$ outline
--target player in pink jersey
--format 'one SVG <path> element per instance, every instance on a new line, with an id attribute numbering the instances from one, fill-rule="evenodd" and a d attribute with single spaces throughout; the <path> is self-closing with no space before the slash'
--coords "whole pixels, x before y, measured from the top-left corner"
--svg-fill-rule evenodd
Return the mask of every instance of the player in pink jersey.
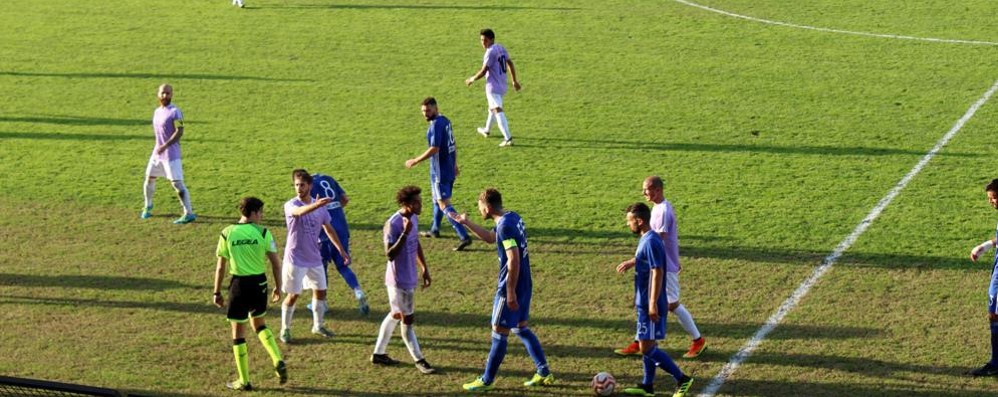
<path id="1" fill-rule="evenodd" d="M 157 95 L 160 105 L 154 112 L 152 124 L 156 142 L 147 166 L 144 187 L 144 207 L 141 215 L 141 219 L 149 219 L 152 215 L 153 199 L 156 177 L 164 177 L 170 180 L 172 185 L 176 191 L 184 211 L 183 215 L 173 222 L 177 224 L 185 224 L 193 221 L 197 218 L 192 209 L 188 190 L 184 184 L 179 141 L 184 134 L 183 117 L 181 111 L 172 103 L 173 89 L 170 84 L 163 84 L 159 87 Z"/>
<path id="2" fill-rule="evenodd" d="M 514 65 L 507 51 L 502 45 L 495 43 L 495 33 L 490 29 L 484 29 L 479 32 L 482 46 L 485 50 L 482 67 L 477 73 L 465 80 L 465 84 L 469 86 L 482 77 L 486 77 L 485 91 L 489 109 L 485 126 L 477 129 L 482 136 L 488 137 L 493 120 L 495 119 L 504 137 L 503 142 L 498 145 L 503 147 L 512 145 L 512 138 L 503 107 L 503 97 L 507 91 L 507 70 L 513 81 L 513 87 L 517 92 L 522 88 L 517 76 Z"/>
<path id="3" fill-rule="evenodd" d="M 664 185 L 662 179 L 658 176 L 648 176 L 643 183 L 643 194 L 648 201 L 654 204 L 650 217 L 650 229 L 656 232 L 661 236 L 666 248 L 666 292 L 668 304 L 668 310 L 674 314 L 682 327 L 690 337 L 692 341 L 688 351 L 682 356 L 686 358 L 696 358 L 707 348 L 706 342 L 695 323 L 691 314 L 680 302 L 680 291 L 679 276 L 681 269 L 679 258 L 678 236 L 675 213 L 671 203 L 664 196 L 663 191 Z M 637 340 L 624 348 L 615 350 L 618 355 L 640 355 L 641 351 Z M 616 267 L 618 271 L 629 269 L 634 266 L 634 259 L 622 263 Z"/>

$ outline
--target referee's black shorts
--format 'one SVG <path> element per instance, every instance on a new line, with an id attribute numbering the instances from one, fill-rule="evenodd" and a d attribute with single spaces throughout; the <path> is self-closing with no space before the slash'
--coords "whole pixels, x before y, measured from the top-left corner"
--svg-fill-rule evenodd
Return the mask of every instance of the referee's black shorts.
<path id="1" fill-rule="evenodd" d="M 265 273 L 260 275 L 242 276 L 232 276 L 231 282 L 229 288 L 229 298 L 227 316 L 228 320 L 234 322 L 245 322 L 249 321 L 250 317 L 257 318 L 265 315 L 267 307 L 267 296 L 268 292 L 267 279 Z"/>

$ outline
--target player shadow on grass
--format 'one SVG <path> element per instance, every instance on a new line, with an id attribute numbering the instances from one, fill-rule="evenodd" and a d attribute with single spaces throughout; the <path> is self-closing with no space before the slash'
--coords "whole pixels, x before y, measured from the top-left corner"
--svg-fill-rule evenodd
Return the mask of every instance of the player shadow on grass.
<path id="1" fill-rule="evenodd" d="M 83 72 L 71 73 L 49 72 L 32 72 L 0 71 L 0 76 L 45 77 L 76 78 L 116 78 L 139 79 L 154 79 L 158 81 L 167 80 L 177 81 L 186 79 L 195 80 L 233 80 L 285 82 L 312 82 L 315 80 L 305 79 L 299 79 L 277 78 L 254 76 L 226 75 L 191 73 L 123 73 L 101 72 Z"/>
<path id="2" fill-rule="evenodd" d="M 0 122 L 47 124 L 81 126 L 149 126 L 151 122 L 147 119 L 143 120 L 137 119 L 125 119 L 103 118 L 68 116 L 49 116 L 36 116 L 18 117 L 0 116 Z M 142 136 L 148 138 L 147 134 Z"/>
<path id="3" fill-rule="evenodd" d="M 55 140 L 79 140 L 98 141 L 121 140 L 148 140 L 151 138 L 147 135 L 121 134 L 104 134 L 82 133 L 44 132 L 16 132 L 0 131 L 0 140 L 9 139 Z"/>
<path id="4" fill-rule="evenodd" d="M 835 156 L 891 156 L 904 155 L 920 157 L 926 155 L 926 151 L 871 147 L 808 146 L 804 145 L 786 146 L 751 144 L 679 143 L 660 143 L 645 141 L 549 138 L 545 137 L 517 137 L 517 147 L 549 151 L 553 149 L 580 149 L 601 151 L 611 149 L 646 151 L 691 152 L 715 152 L 756 153 Z M 975 153 L 955 153 L 951 151 L 939 152 L 939 156 L 974 157 L 980 157 L 984 155 Z M 533 145 L 528 142 L 536 142 L 539 144 Z"/>
<path id="5" fill-rule="evenodd" d="M 780 263 L 816 266 L 822 262 L 832 251 L 832 247 L 822 251 L 769 248 L 754 248 L 731 246 L 721 247 L 700 247 L 696 245 L 687 245 L 682 247 L 680 252 L 683 257 L 750 261 L 768 263 Z M 883 253 L 857 252 L 846 251 L 837 261 L 837 266 L 870 267 L 892 269 L 934 269 L 967 271 L 969 259 L 965 257 L 953 257 Z M 984 270 L 990 271 L 990 269 L 980 268 Z"/>
<path id="6" fill-rule="evenodd" d="M 53 275 L 23 274 L 0 273 L 0 286 L 50 288 L 54 287 L 80 289 L 78 288 L 107 290 L 163 291 L 173 289 L 182 289 L 199 290 L 204 288 L 203 286 L 191 285 L 172 280 L 141 277 L 98 275 L 67 275 L 63 274 Z"/>

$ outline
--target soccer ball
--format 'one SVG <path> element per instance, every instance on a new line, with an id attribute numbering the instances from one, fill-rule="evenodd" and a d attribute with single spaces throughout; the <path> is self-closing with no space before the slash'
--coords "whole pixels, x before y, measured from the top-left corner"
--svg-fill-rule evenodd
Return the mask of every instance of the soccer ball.
<path id="1" fill-rule="evenodd" d="M 607 372 L 600 372 L 593 377 L 591 385 L 596 396 L 612 396 L 615 392 L 616 382 L 614 377 Z"/>

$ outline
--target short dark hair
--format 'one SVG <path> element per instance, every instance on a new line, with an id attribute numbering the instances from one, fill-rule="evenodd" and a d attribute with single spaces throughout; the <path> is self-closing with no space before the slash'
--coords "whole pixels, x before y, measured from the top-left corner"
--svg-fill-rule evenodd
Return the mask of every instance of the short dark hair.
<path id="1" fill-rule="evenodd" d="M 998 179 L 993 179 L 987 186 L 986 184 L 985 191 L 987 192 L 989 191 L 998 193 Z"/>
<path id="2" fill-rule="evenodd" d="M 642 220 L 647 224 L 650 222 L 650 215 L 651 215 L 649 207 L 645 204 L 641 202 L 637 202 L 627 207 L 626 212 L 632 214 L 636 217 Z"/>
<path id="3" fill-rule="evenodd" d="M 478 200 L 485 203 L 490 207 L 494 209 L 502 209 L 503 207 L 502 198 L 501 194 L 497 189 L 493 188 L 487 188 L 479 194 Z"/>
<path id="4" fill-rule="evenodd" d="M 663 181 L 660 176 L 654 175 L 647 178 L 650 183 L 651 188 L 652 187 L 661 189 L 664 185 Z"/>
<path id="5" fill-rule="evenodd" d="M 415 202 L 416 196 L 421 195 L 421 189 L 417 186 L 410 185 L 402 188 L 397 192 L 396 197 L 396 202 L 401 206 L 406 204 L 410 204 Z"/>
<path id="6" fill-rule="evenodd" d="M 292 173 L 293 180 L 296 179 L 300 179 L 305 182 L 309 184 L 313 184 L 313 177 L 304 169 L 295 169 Z"/>
<path id="7" fill-rule="evenodd" d="M 244 216 L 249 216 L 253 213 L 261 210 L 264 204 L 261 200 L 255 197 L 249 196 L 241 199 L 239 207 L 240 213 Z"/>
<path id="8" fill-rule="evenodd" d="M 491 40 L 495 40 L 495 35 L 492 29 L 488 28 L 487 28 L 480 30 L 480 35 L 485 37 Z"/>
<path id="9" fill-rule="evenodd" d="M 435 98 L 431 96 L 432 97 L 427 97 L 423 100 L 421 104 L 424 106 L 431 106 L 435 107 L 437 106 L 437 102 Z"/>

